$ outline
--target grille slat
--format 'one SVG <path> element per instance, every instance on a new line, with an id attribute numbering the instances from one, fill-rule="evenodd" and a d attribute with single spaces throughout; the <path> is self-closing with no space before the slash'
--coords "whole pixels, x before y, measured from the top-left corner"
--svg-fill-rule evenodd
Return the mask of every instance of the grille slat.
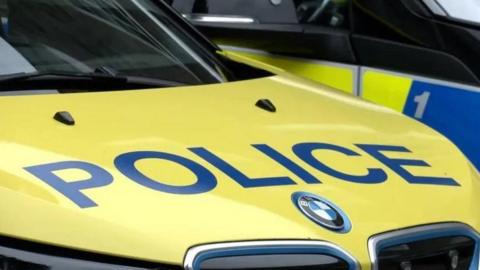
<path id="1" fill-rule="evenodd" d="M 402 263 L 404 270 L 407 266 L 414 270 L 418 269 L 441 270 L 468 270 L 474 254 L 475 246 L 475 241 L 467 237 L 442 237 L 444 238 L 429 239 L 400 245 L 407 247 L 399 251 L 398 246 L 394 246 L 382 249 L 378 255 L 378 264 L 380 270 L 391 270 L 402 269 Z"/>

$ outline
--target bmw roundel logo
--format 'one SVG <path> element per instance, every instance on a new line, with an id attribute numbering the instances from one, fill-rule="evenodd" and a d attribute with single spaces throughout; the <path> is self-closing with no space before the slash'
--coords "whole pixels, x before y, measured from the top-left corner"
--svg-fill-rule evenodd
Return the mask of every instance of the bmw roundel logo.
<path id="1" fill-rule="evenodd" d="M 345 233 L 349 232 L 351 228 L 351 224 L 348 218 L 341 209 L 334 204 L 328 200 L 319 196 L 309 193 L 301 192 L 297 192 L 292 195 L 292 199 L 294 203 L 300 211 L 310 219 L 323 227 L 333 231 L 341 233 Z"/>

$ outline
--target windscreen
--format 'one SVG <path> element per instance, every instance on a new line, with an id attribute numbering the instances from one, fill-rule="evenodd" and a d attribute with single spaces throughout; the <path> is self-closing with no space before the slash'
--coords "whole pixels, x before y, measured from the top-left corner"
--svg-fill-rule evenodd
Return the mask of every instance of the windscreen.
<path id="1" fill-rule="evenodd" d="M 101 67 L 106 67 L 122 74 L 133 76 L 140 76 L 179 82 L 185 84 L 199 84 L 223 81 L 215 64 L 208 60 L 201 48 L 167 17 L 161 6 L 153 0 L 4 0 L 0 0 L 0 75 L 36 72 L 52 72 L 85 73 L 92 72 Z"/>

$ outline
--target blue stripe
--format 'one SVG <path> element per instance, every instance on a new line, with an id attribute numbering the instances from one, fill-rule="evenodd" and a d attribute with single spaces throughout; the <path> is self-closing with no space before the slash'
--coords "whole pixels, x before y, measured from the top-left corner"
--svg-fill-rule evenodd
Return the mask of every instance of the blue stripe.
<path id="1" fill-rule="evenodd" d="M 480 122 L 479 118 L 480 112 L 480 92 L 476 92 L 463 89 L 417 81 L 413 82 L 403 113 L 409 116 L 414 117 L 419 105 L 415 100 L 415 98 L 427 92 L 430 94 L 422 119 L 417 119 L 441 133 L 455 143 L 480 171 L 480 140 L 477 138 L 480 133 Z"/>

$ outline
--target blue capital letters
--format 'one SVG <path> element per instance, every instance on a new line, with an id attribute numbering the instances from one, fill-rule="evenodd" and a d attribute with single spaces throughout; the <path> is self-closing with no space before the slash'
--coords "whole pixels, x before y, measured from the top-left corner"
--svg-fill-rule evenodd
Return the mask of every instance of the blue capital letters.
<path id="1" fill-rule="evenodd" d="M 247 188 L 269 186 L 292 185 L 296 184 L 293 180 L 288 177 L 278 177 L 256 178 L 250 178 L 220 158 L 204 148 L 190 148 L 189 150 L 205 160 L 220 170 L 238 183 L 243 187 Z"/>
<path id="2" fill-rule="evenodd" d="M 358 144 L 357 146 L 387 166 L 394 171 L 408 182 L 412 184 L 424 184 L 439 185 L 456 186 L 460 186 L 455 180 L 451 178 L 431 177 L 427 177 L 415 176 L 402 167 L 405 166 L 430 167 L 428 163 L 422 160 L 398 159 L 389 158 L 382 153 L 383 151 L 392 152 L 411 153 L 410 149 L 400 146 L 374 145 L 362 144 Z"/>
<path id="3" fill-rule="evenodd" d="M 95 202 L 82 193 L 81 190 L 96 188 L 108 185 L 113 182 L 113 178 L 111 174 L 97 165 L 85 162 L 77 161 L 64 161 L 66 162 L 51 163 L 49 164 L 39 165 L 23 168 L 54 188 L 82 208 L 88 208 L 98 206 Z M 92 178 L 71 182 L 67 182 L 63 179 L 57 176 L 54 172 L 57 171 L 66 170 L 68 169 L 75 169 L 82 170 L 90 174 Z"/>
<path id="4" fill-rule="evenodd" d="M 132 180 L 144 186 L 155 190 L 173 194 L 197 194 L 207 192 L 215 188 L 217 184 L 215 176 L 208 170 L 199 164 L 189 159 L 172 154 L 161 152 L 142 151 L 138 152 L 132 152 L 123 154 L 117 157 L 114 162 L 119 171 Z M 196 175 L 197 179 L 196 183 L 186 186 L 174 186 L 161 183 L 151 179 L 140 172 L 135 166 L 135 162 L 143 159 L 161 159 L 171 161 L 180 165 L 188 169 Z"/>
<path id="5" fill-rule="evenodd" d="M 271 147 L 265 144 L 257 144 L 255 145 L 251 145 L 255 148 L 271 158 L 299 177 L 305 182 L 311 184 L 317 184 L 321 183 L 321 181 L 301 167 Z"/>
<path id="6" fill-rule="evenodd" d="M 330 144 L 320 143 L 302 143 L 293 146 L 293 152 L 300 158 L 311 166 L 333 177 L 348 181 L 357 183 L 374 184 L 383 182 L 387 179 L 387 175 L 383 170 L 376 168 L 368 168 L 368 175 L 360 176 L 352 175 L 340 172 L 326 165 L 322 162 L 317 159 L 313 156 L 313 151 L 318 150 L 326 150 L 335 151 L 343 154 L 349 156 L 361 156 L 361 155 L 349 149 L 339 146 Z"/>

